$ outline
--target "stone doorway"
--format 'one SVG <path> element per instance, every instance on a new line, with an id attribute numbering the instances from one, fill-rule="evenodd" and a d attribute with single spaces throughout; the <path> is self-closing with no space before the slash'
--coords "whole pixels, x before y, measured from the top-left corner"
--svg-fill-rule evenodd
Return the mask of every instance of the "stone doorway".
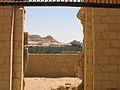
<path id="1" fill-rule="evenodd" d="M 74 54 L 70 54 L 71 56 L 76 58 L 77 55 L 77 57 L 77 61 L 75 65 L 74 64 L 73 68 L 77 70 L 75 70 L 77 75 L 78 71 L 78 63 L 79 59 L 81 56 L 82 55 L 78 55 L 76 53 L 76 57 Z M 44 56 L 47 57 L 49 57 L 50 60 L 50 57 L 52 61 L 53 57 L 56 57 L 58 60 L 59 58 L 59 55 L 51 55 L 51 56 L 46 54 L 46 56 L 44 55 L 37 55 L 35 56 L 34 54 L 34 59 L 39 57 L 40 59 L 41 57 L 45 59 Z M 33 77 L 34 77 L 35 73 L 37 70 L 33 70 L 32 67 L 30 71 L 30 67 L 31 66 L 29 66 L 32 60 L 30 58 L 30 63 L 28 64 L 28 68 L 29 70 L 27 70 L 27 74 L 25 75 L 30 76 L 28 75 L 33 75 Z M 42 79 L 41 77 L 41 80 L 38 79 L 40 78 L 32 78 L 34 79 L 33 80 L 38 81 L 40 81 L 45 79 L 45 80 L 49 82 L 50 79 L 52 82 L 53 79 L 53 83 L 55 79 L 57 81 L 58 79 L 58 84 L 59 84 L 59 80 L 62 80 L 62 78 L 60 78 L 56 79 L 58 78 L 54 79 L 56 78 L 51 79 L 52 78 L 48 79 L 50 78 L 44 78 Z M 62 72 L 61 73 L 63 73 L 63 76 L 60 77 L 63 77 L 65 74 L 65 77 L 63 78 L 64 86 L 62 83 L 61 86 L 62 84 L 64 89 L 65 87 L 64 88 L 66 80 L 67 82 L 71 82 L 72 79 L 72 78 L 65 78 L 66 77 L 65 73 Z M 71 57 L 69 55 L 65 56 L 64 54 L 61 56 L 60 57 L 63 57 L 64 60 L 64 57 L 70 60 Z M 59 85 L 55 85 L 57 86 L 55 87 L 56 86 L 51 85 L 51 89 L 52 90 L 54 88 L 55 89 L 56 88 L 56 90 L 57 90 L 58 87 L 59 89 Z M 75 83 L 82 82 L 78 80 L 73 78 L 73 79 L 72 83 L 73 82 L 77 82 Z M 30 82 L 28 78 L 26 78 L 26 83 L 29 81 L 28 85 L 29 83 L 30 85 Z M 57 74 L 57 77 L 60 76 L 60 74 L 59 76 L 60 72 L 57 72 L 58 76 Z M 31 70 L 35 72 L 33 74 L 32 74 Z M 67 66 L 68 65 L 70 65 L 66 63 L 66 68 Z M 68 77 L 70 76 L 70 74 L 69 72 Z M 52 71 L 50 72 L 54 73 L 54 71 Z M 49 75 L 46 77 L 50 77 L 50 75 Z M 26 85 L 28 89 L 28 87 L 30 86 Z M 34 61 L 33 63 L 30 65 L 33 65 Z M 39 66 L 39 68 L 41 67 L 43 66 Z M 71 68 L 71 72 L 72 74 L 72 70 Z M 31 81 L 32 79 L 31 77 L 30 79 Z M 37 86 L 35 87 L 39 87 L 41 86 Z M 74 59 L 73 57 L 71 60 Z M 36 86 L 31 87 L 33 88 Z M 75 88 L 77 87 L 72 86 Z M 47 71 L 49 72 L 51 70 Z M 50 87 L 50 86 L 48 87 L 49 89 Z M 65 64 L 64 61 L 63 63 Z M 63 69 L 65 70 L 64 67 Z M 32 57 L 31 55 L 30 57 Z M 72 64 L 71 67 L 72 68 Z M 42 70 L 41 72 L 43 72 Z M 79 73 L 81 73 L 80 71 Z M 47 73 L 49 74 L 51 73 L 49 73 Z M 75 16 L 76 18 L 76 15 Z M 61 59 L 62 61 L 62 58 Z M 54 64 L 54 61 L 53 62 Z M 50 65 L 50 62 L 49 63 Z M 60 62 L 59 63 L 60 65 Z M 44 81 L 43 82 L 44 84 Z"/>

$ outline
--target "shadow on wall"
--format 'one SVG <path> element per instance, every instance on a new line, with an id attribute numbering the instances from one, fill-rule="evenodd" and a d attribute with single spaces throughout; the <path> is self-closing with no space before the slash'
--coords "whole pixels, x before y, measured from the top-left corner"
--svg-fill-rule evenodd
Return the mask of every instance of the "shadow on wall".
<path id="1" fill-rule="evenodd" d="M 30 54 L 29 56 L 29 60 L 26 72 L 25 73 L 25 77 L 57 77 L 55 78 L 60 77 L 73 77 L 77 76 L 78 68 L 79 54 Z"/>

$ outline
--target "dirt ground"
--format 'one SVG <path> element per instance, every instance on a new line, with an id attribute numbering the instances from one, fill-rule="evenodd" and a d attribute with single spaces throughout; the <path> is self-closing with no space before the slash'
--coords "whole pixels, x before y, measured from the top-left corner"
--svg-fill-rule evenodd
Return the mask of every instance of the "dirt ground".
<path id="1" fill-rule="evenodd" d="M 77 78 L 73 78 L 65 77 L 63 78 L 25 78 L 25 90 L 50 90 L 58 87 L 62 85 L 63 86 L 65 86 L 66 83 L 71 84 L 71 85 L 76 87 L 83 81 Z"/>

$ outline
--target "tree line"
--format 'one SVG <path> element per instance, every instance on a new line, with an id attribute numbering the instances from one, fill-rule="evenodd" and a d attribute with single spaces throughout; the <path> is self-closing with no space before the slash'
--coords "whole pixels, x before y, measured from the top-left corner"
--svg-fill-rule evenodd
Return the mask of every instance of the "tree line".
<path id="1" fill-rule="evenodd" d="M 81 51 L 82 50 L 82 46 L 80 45 L 73 46 L 75 45 L 71 46 L 26 46 L 28 49 L 29 53 L 40 54 L 62 54 L 63 52 L 72 51 Z"/>

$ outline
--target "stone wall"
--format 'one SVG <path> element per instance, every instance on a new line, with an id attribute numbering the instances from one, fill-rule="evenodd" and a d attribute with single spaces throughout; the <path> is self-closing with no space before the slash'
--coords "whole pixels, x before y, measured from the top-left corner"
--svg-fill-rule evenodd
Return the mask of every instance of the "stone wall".
<path id="1" fill-rule="evenodd" d="M 94 48 L 95 56 L 94 54 L 95 60 L 94 58 L 95 63 L 94 67 L 95 69 L 94 76 L 95 84 L 94 89 L 97 90 L 120 90 L 120 9 L 93 9 L 93 16 L 94 36 L 95 36 L 94 41 Z"/>
<path id="2" fill-rule="evenodd" d="M 84 61 L 84 90 L 120 90 L 120 37 L 120 10 L 118 9 L 106 9 L 100 8 L 102 9 L 88 8 L 82 8 L 78 14 L 78 18 L 81 19 L 82 25 L 83 23 L 84 35 L 83 54 L 85 58 Z M 11 7 L 5 6 L 7 7 L 0 7 L 0 90 L 22 90 L 23 88 L 23 27 L 24 13 L 24 9 L 21 7 Z M 57 71 L 58 72 L 53 74 L 57 76 L 57 75 L 62 73 L 62 76 L 65 72 L 65 75 L 75 75 L 77 66 L 74 66 L 75 65 L 78 65 L 77 60 L 79 60 L 79 57 L 73 55 L 61 56 L 55 56 L 55 60 L 52 56 L 48 55 L 50 56 L 42 56 L 42 58 L 47 58 L 47 60 L 45 60 L 41 66 L 45 63 L 44 67 L 45 66 L 50 67 L 46 69 L 49 70 Z M 36 68 L 34 69 L 37 74 L 41 72 L 42 71 L 38 71 Z M 53 58 L 54 64 L 52 62 L 48 61 L 48 59 L 52 60 Z M 64 61 L 60 65 L 60 60 Z M 37 65 L 32 63 L 31 62 L 32 66 Z M 72 68 L 73 61 L 74 61 L 74 64 Z M 54 65 L 54 69 L 52 65 L 52 63 Z M 41 69 L 39 65 L 37 67 Z M 72 58 L 76 60 L 75 62 Z M 69 63 L 67 64 L 64 63 Z M 63 65 L 62 67 L 60 66 Z M 28 68 L 29 70 L 29 65 Z"/>
<path id="3" fill-rule="evenodd" d="M 22 50 L 23 46 L 22 42 L 23 38 L 23 33 L 22 35 L 23 29 L 23 21 L 24 15 L 23 17 L 24 11 L 24 9 L 19 7 L 2 7 L 4 6 L 0 7 L 0 90 L 22 90 L 23 74 L 23 69 L 22 71 L 23 66 L 22 59 L 23 55 Z"/>
<path id="4" fill-rule="evenodd" d="M 29 56 L 29 61 L 27 67 L 27 69 L 25 73 L 25 76 L 32 77 L 30 76 L 43 77 L 65 77 L 63 76 L 68 77 L 72 77 L 77 76 L 78 63 L 79 59 L 79 55 L 77 54 L 32 54 L 30 55 Z"/>
<path id="5" fill-rule="evenodd" d="M 12 88 L 12 62 L 13 56 L 13 52 L 12 48 L 13 50 L 12 43 L 13 45 L 12 41 L 13 43 L 13 37 L 12 39 L 13 35 L 12 22 L 13 8 L 11 7 L 0 7 L 0 90 L 11 90 Z"/>
<path id="6" fill-rule="evenodd" d="M 87 90 L 120 90 L 120 65 L 120 44 L 119 46 L 120 40 L 120 19 L 119 21 L 120 16 L 119 9 L 107 9 L 101 8 L 97 9 L 93 8 L 82 8 L 77 15 L 79 19 L 81 19 L 84 29 L 84 49 L 82 53 L 85 55 L 84 64 L 84 89 Z"/>

